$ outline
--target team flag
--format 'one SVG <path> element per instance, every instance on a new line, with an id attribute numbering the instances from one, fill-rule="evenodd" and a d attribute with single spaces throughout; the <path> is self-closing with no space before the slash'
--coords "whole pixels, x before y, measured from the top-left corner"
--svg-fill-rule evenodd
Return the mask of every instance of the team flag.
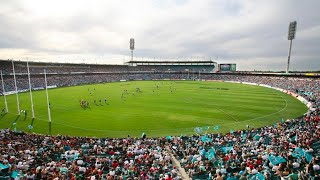
<path id="1" fill-rule="evenodd" d="M 214 159 L 215 157 L 215 149 L 213 148 L 212 147 L 209 151 L 208 155 L 207 153 L 208 157 L 206 157 L 210 160 Z"/>
<path id="2" fill-rule="evenodd" d="M 294 136 L 289 140 L 292 142 L 293 142 L 297 141 L 297 137 L 295 136 Z"/>
<path id="3" fill-rule="evenodd" d="M 11 175 L 11 178 L 15 179 L 16 178 L 17 178 L 19 174 L 18 171 L 13 171 Z"/>
<path id="4" fill-rule="evenodd" d="M 201 151 L 201 155 L 204 156 L 208 156 L 205 154 L 207 154 L 206 150 L 203 148 Z M 202 148 L 202 147 L 201 146 L 201 148 Z"/>
<path id="5" fill-rule="evenodd" d="M 295 148 L 293 155 L 293 157 L 295 157 L 299 159 L 301 159 L 301 157 L 305 157 L 308 162 L 310 163 L 313 157 L 312 155 L 311 155 L 307 152 L 301 148 L 297 148 L 299 147 Z"/>
<path id="6" fill-rule="evenodd" d="M 259 140 L 261 136 L 257 134 L 254 136 L 254 138 L 257 142 Z"/>
<path id="7" fill-rule="evenodd" d="M 271 163 L 271 164 L 275 165 L 280 164 L 286 162 L 286 160 L 282 157 L 281 156 L 277 156 L 269 155 L 269 157 L 268 158 Z"/>
<path id="8" fill-rule="evenodd" d="M 302 157 L 299 153 L 292 153 L 292 156 L 296 158 L 300 161 Z"/>
<path id="9" fill-rule="evenodd" d="M 254 175 L 249 179 L 252 180 L 265 180 L 264 174 L 263 176 L 261 173 L 259 173 Z"/>
<path id="10" fill-rule="evenodd" d="M 285 122 L 283 117 L 281 121 L 283 124 Z"/>
<path id="11" fill-rule="evenodd" d="M 241 136 L 243 144 L 245 142 L 247 138 L 247 134 L 245 133 L 244 132 Z"/>
<path id="12" fill-rule="evenodd" d="M 220 125 L 216 125 L 214 128 L 215 131 L 218 131 L 220 127 Z"/>
<path id="13" fill-rule="evenodd" d="M 197 134 L 201 134 L 203 131 L 204 130 L 200 127 L 196 127 L 194 130 Z"/>
<path id="14" fill-rule="evenodd" d="M 206 135 L 202 136 L 201 140 L 204 142 L 212 142 L 212 139 L 210 138 Z"/>
<path id="15" fill-rule="evenodd" d="M 222 151 L 225 153 L 228 153 L 233 150 L 233 147 L 231 146 L 227 147 L 222 147 Z"/>
<path id="16" fill-rule="evenodd" d="M 232 129 L 230 129 L 230 133 L 233 134 L 234 132 L 234 130 Z"/>
<path id="17" fill-rule="evenodd" d="M 167 136 L 166 139 L 171 141 L 172 140 L 172 136 Z"/>
<path id="18" fill-rule="evenodd" d="M 210 126 L 206 126 L 202 128 L 202 129 L 206 131 L 209 130 Z"/>
<path id="19" fill-rule="evenodd" d="M 0 163 L 0 168 L 1 170 L 9 168 L 9 166 L 7 165 L 3 165 L 5 164 Z"/>
<path id="20" fill-rule="evenodd" d="M 207 160 L 211 160 L 215 158 L 215 149 L 213 148 L 209 149 L 208 153 L 204 148 L 201 150 L 201 155 L 206 157 L 207 158 L 209 159 Z"/>

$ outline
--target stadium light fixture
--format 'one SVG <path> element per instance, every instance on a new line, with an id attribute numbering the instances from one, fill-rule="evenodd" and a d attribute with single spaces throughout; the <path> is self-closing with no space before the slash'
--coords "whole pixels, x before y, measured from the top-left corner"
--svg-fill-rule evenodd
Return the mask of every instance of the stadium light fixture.
<path id="1" fill-rule="evenodd" d="M 297 26 L 297 22 L 295 21 L 291 22 L 290 22 L 288 30 L 288 39 L 290 42 L 288 54 L 287 64 L 286 69 L 286 73 L 289 73 L 290 58 L 291 54 L 292 42 L 293 39 L 295 39 L 296 30 Z"/>
<path id="2" fill-rule="evenodd" d="M 131 61 L 133 61 L 133 51 L 135 47 L 134 48 L 135 44 L 134 38 L 132 38 L 130 39 L 130 43 L 131 57 Z"/>

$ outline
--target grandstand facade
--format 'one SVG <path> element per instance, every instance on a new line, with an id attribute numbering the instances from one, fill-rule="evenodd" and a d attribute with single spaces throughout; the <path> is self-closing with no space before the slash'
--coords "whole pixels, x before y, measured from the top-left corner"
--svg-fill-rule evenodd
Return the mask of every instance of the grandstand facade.
<path id="1" fill-rule="evenodd" d="M 130 61 L 126 63 L 129 67 L 138 67 L 139 71 L 141 70 L 139 69 L 159 72 L 190 72 L 211 73 L 215 73 L 217 70 L 217 63 L 213 61 Z"/>

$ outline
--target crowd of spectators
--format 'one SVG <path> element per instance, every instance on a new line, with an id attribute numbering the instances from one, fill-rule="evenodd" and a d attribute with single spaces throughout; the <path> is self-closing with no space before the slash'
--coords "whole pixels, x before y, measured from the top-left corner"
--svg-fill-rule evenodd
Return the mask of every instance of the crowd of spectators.
<path id="1" fill-rule="evenodd" d="M 119 180 L 126 179 L 179 179 L 178 172 L 175 166 L 173 166 L 171 157 L 165 148 L 165 139 L 158 138 L 154 139 L 148 138 L 142 138 L 138 139 L 129 137 L 123 139 L 91 138 L 56 136 L 50 136 L 12 132 L 8 129 L 3 129 L 0 133 L 1 142 L 0 147 L 1 154 L 0 159 L 0 169 L 2 169 L 0 179 L 8 175 L 18 179 L 68 179 L 88 179 L 92 180 L 97 179 L 115 179 Z"/>
<path id="2" fill-rule="evenodd" d="M 209 179 L 213 178 L 218 179 L 290 179 L 319 179 L 320 167 L 319 150 L 320 146 L 319 115 L 318 109 L 308 120 L 301 118 L 277 124 L 277 127 L 269 126 L 257 129 L 250 129 L 231 132 L 225 135 L 211 134 L 204 136 L 178 137 L 174 137 L 171 141 L 171 148 L 192 179 Z M 280 157 L 281 161 L 272 161 L 270 157 Z M 208 156 L 213 151 L 212 157 Z"/>

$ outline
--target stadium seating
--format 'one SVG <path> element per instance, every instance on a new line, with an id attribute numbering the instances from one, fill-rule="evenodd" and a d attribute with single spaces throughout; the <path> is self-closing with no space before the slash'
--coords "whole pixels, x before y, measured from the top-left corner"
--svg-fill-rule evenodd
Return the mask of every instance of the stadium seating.
<path id="1" fill-rule="evenodd" d="M 298 178 L 303 179 L 318 179 L 320 171 L 320 125 L 319 120 L 320 98 L 320 80 L 316 78 L 254 75 L 246 74 L 218 74 L 202 73 L 201 79 L 210 80 L 248 82 L 268 85 L 291 91 L 303 97 L 313 104 L 310 110 L 302 117 L 290 120 L 285 120 L 275 125 L 254 129 L 250 128 L 224 134 L 215 134 L 187 136 L 178 136 L 167 139 L 163 137 L 155 138 L 91 138 L 60 136 L 53 136 L 30 134 L 22 132 L 14 132 L 4 128 L 0 133 L 0 165 L 1 170 L 0 179 L 9 179 L 17 176 L 21 179 L 147 179 L 170 179 L 168 175 L 175 179 L 180 179 L 179 173 L 173 163 L 169 153 L 173 153 L 192 179 L 281 179 L 294 179 Z M 48 85 L 53 86 L 70 86 L 82 84 L 109 82 L 122 80 L 183 79 L 198 79 L 198 73 L 191 73 L 181 72 L 187 67 L 152 67 L 104 66 L 70 65 L 58 68 L 56 64 L 45 64 L 48 71 Z M 31 69 L 32 88 L 44 87 L 43 64 L 34 63 Z M 4 82 L 6 92 L 14 90 L 14 86 L 11 63 L 1 61 L 1 69 L 4 74 Z M 26 73 L 25 64 L 16 62 L 17 85 L 20 90 L 28 88 L 28 81 Z M 194 69 L 199 70 L 206 68 L 201 66 Z"/>

